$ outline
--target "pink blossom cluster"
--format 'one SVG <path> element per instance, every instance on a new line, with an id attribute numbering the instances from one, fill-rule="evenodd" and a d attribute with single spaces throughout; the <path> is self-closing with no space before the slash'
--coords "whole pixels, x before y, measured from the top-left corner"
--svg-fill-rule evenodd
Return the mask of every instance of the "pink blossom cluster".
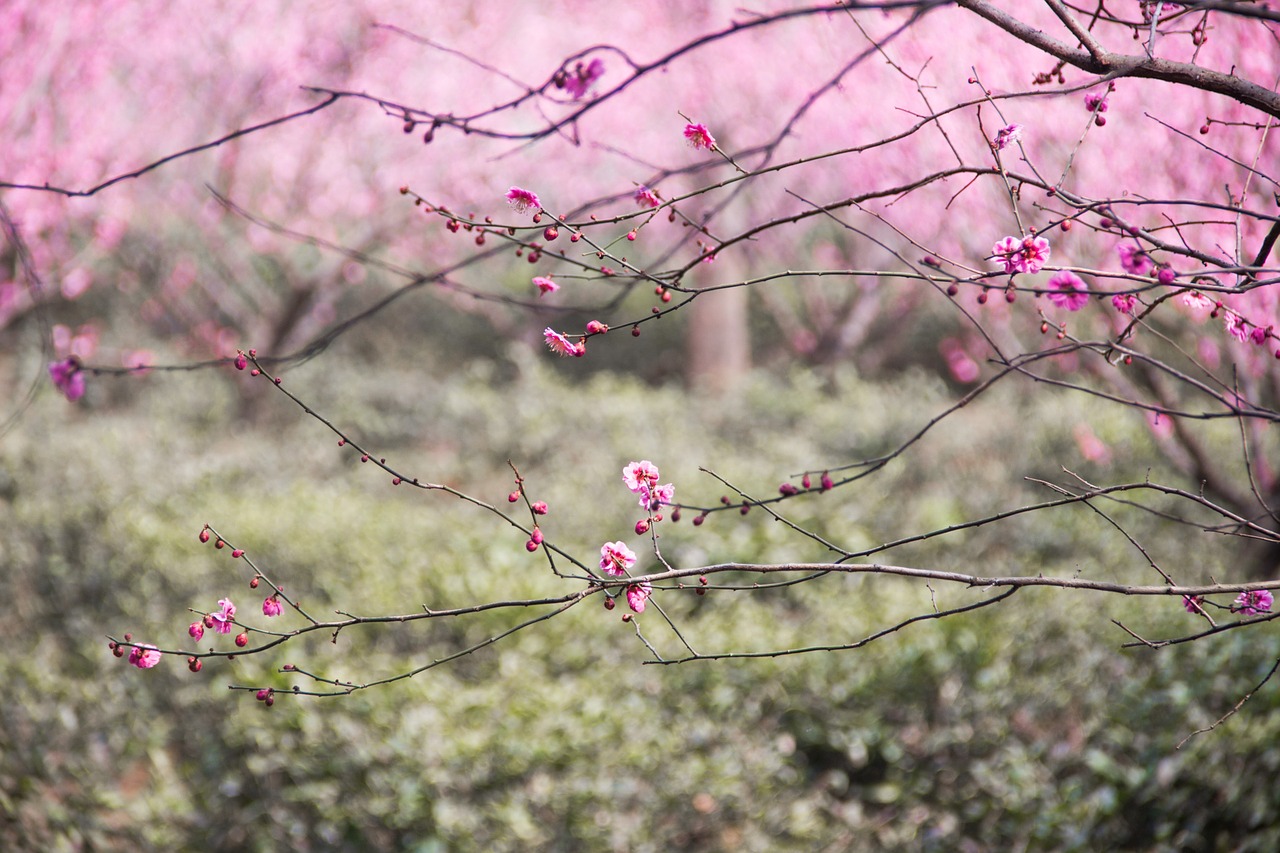
<path id="1" fill-rule="evenodd" d="M 1229 608 L 1230 612 L 1245 615 L 1259 615 L 1271 612 L 1274 602 L 1274 595 L 1268 590 L 1251 590 L 1239 593 Z M 1204 606 L 1207 601 L 1204 595 L 1196 596 L 1182 596 L 1183 607 L 1188 613 L 1195 614 L 1205 613 Z"/>
<path id="2" fill-rule="evenodd" d="M 1020 239 L 1013 236 L 1005 236 L 992 247 L 992 257 L 1004 265 L 1004 272 L 1033 274 L 1038 273 L 1049 259 L 1051 248 L 1047 239 L 1032 234 Z"/>
<path id="3" fill-rule="evenodd" d="M 629 490 L 640 495 L 640 506 L 651 512 L 657 511 L 661 506 L 671 504 L 674 498 L 674 484 L 658 485 L 659 475 L 657 467 L 647 459 L 629 463 L 623 470 L 623 479 Z"/>

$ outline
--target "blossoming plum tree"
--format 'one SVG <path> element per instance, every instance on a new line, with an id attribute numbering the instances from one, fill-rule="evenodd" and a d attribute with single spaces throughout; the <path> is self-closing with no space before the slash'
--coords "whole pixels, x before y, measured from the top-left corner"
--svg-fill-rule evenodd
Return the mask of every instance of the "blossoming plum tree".
<path id="1" fill-rule="evenodd" d="M 1273 252 L 1280 228 L 1274 125 L 1280 117 L 1274 62 L 1280 14 L 1256 3 L 922 2 L 780 4 L 754 15 L 712 3 L 669 43 L 596 43 L 589 15 L 574 45 L 502 56 L 483 43 L 455 48 L 413 34 L 409 9 L 396 9 L 406 26 L 378 25 L 362 50 L 461 56 L 455 92 L 409 86 L 375 65 L 373 86 L 304 80 L 306 104 L 282 102 L 275 118 L 224 131 L 129 171 L 43 156 L 6 164 L 0 210 L 9 247 L 0 290 L 0 326 L 86 291 L 82 251 L 120 245 L 121 220 L 88 215 L 89 238 L 57 206 L 82 196 L 104 199 L 181 171 L 175 160 L 220 155 L 224 174 L 205 213 L 218 222 L 235 213 L 266 246 L 295 242 L 327 251 L 340 271 L 311 270 L 312 286 L 276 299 L 263 319 L 225 310 L 214 324 L 185 322 L 207 369 L 237 369 L 244 383 L 266 383 L 391 484 L 449 495 L 473 505 L 545 563 L 564 589 L 559 595 L 376 617 L 320 618 L 268 577 L 269 555 L 249 555 L 212 526 L 198 534 L 243 562 L 251 587 L 267 584 L 262 619 L 280 617 L 283 629 L 240 616 L 227 596 L 187 628 L 194 647 L 111 639 L 111 650 L 143 669 L 177 656 L 198 672 L 206 660 L 268 653 L 308 633 L 452 617 L 479 609 L 537 610 L 498 635 L 436 661 L 354 683 L 289 663 L 295 695 L 342 695 L 415 675 L 589 602 L 623 610 L 654 664 L 851 649 L 923 620 L 951 618 L 1008 601 L 1028 586 L 1150 597 L 1154 609 L 1182 603 L 1193 623 L 1182 636 L 1156 641 L 1121 625 L 1135 644 L 1155 648 L 1269 624 L 1280 577 L 1280 280 Z M 503 309 L 495 324 L 558 355 L 585 358 L 709 305 L 694 333 L 703 345 L 745 334 L 744 319 L 713 307 L 754 296 L 776 333 L 776 348 L 813 365 L 854 357 L 874 344 L 882 359 L 910 358 L 908 342 L 877 339 L 879 325 L 931 312 L 949 329 L 933 346 L 962 396 L 890 452 L 870 458 L 816 460 L 806 472 L 767 472 L 708 501 L 693 483 L 660 484 L 659 467 L 646 459 L 627 464 L 622 479 L 642 510 L 632 532 L 604 529 L 585 557 L 541 528 L 549 509 L 517 470 L 509 507 L 412 473 L 355 439 L 356 425 L 329 420 L 282 375 L 294 361 L 319 355 L 338 334 L 423 287 Z M 787 520 L 793 502 L 832 500 L 911 452 L 925 434 L 1002 383 L 1094 396 L 1142 416 L 1185 482 L 1127 481 L 1102 485 L 1065 473 L 1048 499 L 865 548 L 842 544 Z M 1147 574 L 1122 580 L 1091 578 L 1053 567 L 1019 576 L 990 576 L 943 567 L 883 564 L 878 556 L 902 545 L 1025 516 L 1087 506 L 1109 525 L 1108 503 L 1121 501 L 1222 536 L 1254 562 L 1236 578 L 1206 578 L 1193 565 L 1163 566 L 1130 536 Z M 941 606 L 861 640 L 792 648 L 700 651 L 661 602 L 777 584 L 816 583 L 848 573 L 898 576 L 952 587 Z M 673 564 L 659 546 L 669 524 L 753 513 L 781 521 L 832 553 L 828 562 Z M 310 164 L 355 125 L 380 134 L 374 155 L 390 151 L 387 138 L 471 163 L 446 180 L 419 166 L 394 191 Z M 194 366 L 156 364 L 145 341 L 113 341 L 122 365 L 93 360 L 95 346 L 63 329 L 64 345 L 50 346 L 48 378 L 73 403 L 109 377 Z M 291 167 L 317 211 L 273 197 L 239 159 L 269 144 L 269 134 L 328 119 L 333 123 Z M 199 316 L 191 307 L 230 296 L 222 287 L 192 302 L 193 269 L 178 263 L 146 303 L 154 318 Z M 334 293 L 372 268 L 402 276 L 406 282 L 350 316 L 338 317 Z M 363 218 L 391 223 L 362 229 L 335 222 L 341 190 L 317 190 L 319 179 L 360 187 Z M 422 218 L 435 225 L 432 247 L 452 260 L 424 270 L 386 258 L 418 253 Z M 1234 423 L 1239 451 L 1228 458 L 1207 449 L 1200 424 Z M 24 149 L 58 151 L 53 128 L 37 125 Z M 20 5 L 8 33 L 39 30 L 44 18 Z M 582 326 L 545 325 L 538 311 L 551 302 L 561 317 L 590 317 Z M 787 70 L 729 59 L 764 52 L 790 60 Z M 639 34 L 645 19 L 627 11 L 608 32 Z M 476 102 L 477 80 L 510 91 L 492 104 Z M 516 265 L 521 292 L 484 284 Z M 1086 456 L 1099 444 L 1083 423 L 1075 433 Z M 271 706 L 275 688 L 238 684 Z M 235 641 L 200 647 L 206 627 Z M 10 119 L 34 108 L 1 100 Z M 406 209 L 416 213 L 414 230 L 399 225 Z M 1001 45 L 977 55 L 966 44 Z"/>

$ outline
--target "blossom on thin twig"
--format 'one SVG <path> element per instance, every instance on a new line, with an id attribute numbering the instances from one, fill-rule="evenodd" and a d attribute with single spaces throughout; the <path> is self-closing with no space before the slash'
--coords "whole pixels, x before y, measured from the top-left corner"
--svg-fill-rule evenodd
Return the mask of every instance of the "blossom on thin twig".
<path id="1" fill-rule="evenodd" d="M 161 654 L 154 645 L 142 644 L 132 648 L 129 654 L 128 662 L 142 669 L 148 669 L 157 665 L 161 658 Z"/>
<path id="2" fill-rule="evenodd" d="M 518 213 L 523 213 L 530 209 L 536 212 L 541 209 L 540 201 L 537 195 L 532 192 L 518 187 L 512 186 L 506 195 L 507 200 Z"/>
<path id="3" fill-rule="evenodd" d="M 641 186 L 636 191 L 634 195 L 634 199 L 638 206 L 651 208 L 659 206 L 661 202 L 655 192 L 646 186 Z"/>
<path id="4" fill-rule="evenodd" d="M 651 585 L 647 583 L 641 584 L 633 584 L 627 587 L 626 592 L 626 596 L 629 607 L 637 614 L 641 613 L 645 610 L 648 600 L 652 593 L 652 589 Z"/>
<path id="5" fill-rule="evenodd" d="M 1004 265 L 1004 272 L 1009 273 L 1020 272 L 1030 274 L 1038 273 L 1048 261 L 1051 251 L 1050 244 L 1046 238 L 1031 235 L 1021 238 L 1007 236 L 998 241 L 992 248 L 992 256 Z"/>
<path id="6" fill-rule="evenodd" d="M 1048 284 L 1051 289 L 1047 296 L 1053 304 L 1073 312 L 1082 309 L 1088 302 L 1088 294 L 1083 281 L 1071 272 L 1062 270 L 1050 278 Z"/>
<path id="7" fill-rule="evenodd" d="M 582 98 L 594 82 L 604 75 L 605 70 L 603 61 L 599 58 L 594 58 L 585 68 L 580 61 L 576 64 L 574 73 L 565 77 L 564 90 L 575 100 Z"/>
<path id="8" fill-rule="evenodd" d="M 218 633 L 227 634 L 231 633 L 236 610 L 235 605 L 228 599 L 221 599 L 218 603 L 220 608 L 219 612 L 208 614 L 211 623 L 211 627 Z"/>
<path id="9" fill-rule="evenodd" d="M 1254 615 L 1269 612 L 1273 604 L 1273 594 L 1267 590 L 1255 590 L 1240 593 L 1232 605 L 1232 610 L 1247 615 Z"/>
<path id="10" fill-rule="evenodd" d="M 1020 142 L 1023 131 L 1023 125 L 1012 123 L 997 131 L 993 143 L 997 150 L 1003 150 L 1012 145 Z"/>
<path id="11" fill-rule="evenodd" d="M 77 357 L 71 356 L 64 360 L 50 363 L 48 367 L 50 377 L 55 386 L 63 393 L 68 400 L 73 402 L 81 398 L 85 392 L 85 384 L 84 375 Z"/>
<path id="12" fill-rule="evenodd" d="M 572 342 L 566 336 L 548 327 L 544 331 L 544 339 L 549 348 L 554 352 L 563 356 L 581 357 L 585 355 L 585 344 L 581 342 Z"/>
<path id="13" fill-rule="evenodd" d="M 632 567 L 638 558 L 621 540 L 616 542 L 606 542 L 601 548 L 600 568 L 607 574 L 618 577 L 624 576 L 626 570 Z"/>
<path id="14" fill-rule="evenodd" d="M 688 144 L 695 149 L 713 150 L 716 145 L 716 141 L 704 124 L 689 122 L 683 132 Z"/>
<path id="15" fill-rule="evenodd" d="M 532 278 L 532 282 L 537 288 L 540 296 L 550 293 L 554 293 L 560 289 L 560 285 L 548 277 L 540 276 Z"/>
<path id="16" fill-rule="evenodd" d="M 659 479 L 659 470 L 650 460 L 642 460 L 629 463 L 623 470 L 623 477 L 624 483 L 630 491 L 638 493 L 645 489 L 655 487 Z"/>
<path id="17" fill-rule="evenodd" d="M 282 611 L 282 606 L 277 595 L 272 595 L 264 600 L 262 607 L 264 616 L 271 617 L 278 616 Z"/>

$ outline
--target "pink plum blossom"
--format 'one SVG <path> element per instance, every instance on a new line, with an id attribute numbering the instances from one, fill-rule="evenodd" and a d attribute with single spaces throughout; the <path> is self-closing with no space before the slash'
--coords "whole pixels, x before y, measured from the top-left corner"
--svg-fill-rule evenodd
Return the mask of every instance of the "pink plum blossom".
<path id="1" fill-rule="evenodd" d="M 660 476 L 658 468 L 649 460 L 631 461 L 623 470 L 623 477 L 624 483 L 630 491 L 638 493 L 645 489 L 656 486 Z"/>
<path id="2" fill-rule="evenodd" d="M 1105 94 L 1089 93 L 1085 95 L 1084 102 L 1085 107 L 1088 111 L 1100 113 L 1106 112 L 1108 108 L 1107 95 Z"/>
<path id="3" fill-rule="evenodd" d="M 68 400 L 73 402 L 81 398 L 85 392 L 85 382 L 83 373 L 78 359 L 73 356 L 61 361 L 53 362 L 48 365 L 50 377 L 55 386 L 61 391 Z"/>
<path id="4" fill-rule="evenodd" d="M 1047 296 L 1053 304 L 1073 312 L 1082 309 L 1088 302 L 1088 295 L 1083 281 L 1071 272 L 1062 270 L 1050 278 L 1048 284 L 1051 289 Z"/>
<path id="5" fill-rule="evenodd" d="M 532 278 L 532 282 L 537 288 L 540 296 L 550 293 L 554 293 L 560 289 L 560 285 L 548 277 L 540 276 Z"/>
<path id="6" fill-rule="evenodd" d="M 674 484 L 666 484 L 651 488 L 647 485 L 643 485 L 639 490 L 641 507 L 651 511 L 657 510 L 660 506 L 672 503 L 674 499 Z"/>
<path id="7" fill-rule="evenodd" d="M 1239 315 L 1231 311 L 1226 311 L 1224 318 L 1224 325 L 1225 329 L 1232 337 L 1241 342 L 1249 342 L 1251 334 L 1248 323 Z"/>
<path id="8" fill-rule="evenodd" d="M 518 187 L 512 186 L 506 195 L 507 200 L 517 213 L 523 213 L 530 209 L 536 212 L 541 209 L 540 201 L 537 195 L 532 192 Z"/>
<path id="9" fill-rule="evenodd" d="M 649 208 L 658 207 L 661 202 L 655 192 L 646 186 L 642 186 L 635 191 L 634 199 L 638 206 L 642 208 L 648 207 Z"/>
<path id="10" fill-rule="evenodd" d="M 221 608 L 219 612 L 208 614 L 208 618 L 212 622 L 211 626 L 217 633 L 226 634 L 231 633 L 236 610 L 235 605 L 228 599 L 221 599 L 218 603 Z"/>
<path id="11" fill-rule="evenodd" d="M 564 86 L 565 91 L 575 100 L 582 98 L 594 82 L 604 75 L 605 70 L 603 61 L 599 58 L 594 58 L 585 68 L 580 62 L 576 65 L 574 73 L 567 76 Z"/>
<path id="12" fill-rule="evenodd" d="M 581 342 L 572 342 L 566 336 L 548 327 L 544 331 L 544 339 L 549 348 L 554 352 L 563 356 L 581 357 L 585 355 L 585 344 Z"/>
<path id="13" fill-rule="evenodd" d="M 633 584 L 627 587 L 626 592 L 626 597 L 629 607 L 637 614 L 642 613 L 645 609 L 652 592 L 652 586 L 646 582 L 642 584 Z"/>
<path id="14" fill-rule="evenodd" d="M 129 654 L 128 661 L 131 664 L 136 666 L 141 669 L 148 669 L 157 665 L 161 658 L 161 654 L 155 646 L 146 644 L 142 644 L 132 648 Z"/>
<path id="15" fill-rule="evenodd" d="M 275 594 L 264 600 L 262 607 L 264 616 L 273 617 L 280 615 L 282 611 L 282 607 L 278 598 Z"/>
<path id="16" fill-rule="evenodd" d="M 1232 610 L 1247 615 L 1254 615 L 1269 612 L 1273 604 L 1273 594 L 1267 590 L 1254 590 L 1240 593 L 1233 603 Z"/>
<path id="17" fill-rule="evenodd" d="M 687 142 L 692 148 L 710 150 L 714 149 L 716 145 L 716 141 L 704 124 L 687 123 L 683 132 Z"/>
<path id="18" fill-rule="evenodd" d="M 1180 297 L 1183 304 L 1194 309 L 1211 310 L 1215 305 L 1214 301 L 1198 291 L 1186 291 Z"/>
<path id="19" fill-rule="evenodd" d="M 198 621 L 192 623 L 189 627 L 188 632 L 192 639 L 198 642 L 203 638 L 205 628 L 202 621 Z"/>
<path id="20" fill-rule="evenodd" d="M 1204 600 L 1204 596 L 1182 596 L 1182 602 L 1185 610 L 1189 613 L 1195 614 L 1204 612 L 1202 606 Z"/>
<path id="21" fill-rule="evenodd" d="M 1006 236 L 997 242 L 992 249 L 992 254 L 996 260 L 1004 264 L 1004 272 L 1012 273 L 1018 270 L 1018 262 L 1021 252 L 1021 240 L 1012 236 Z"/>
<path id="22" fill-rule="evenodd" d="M 1127 272 L 1134 275 L 1145 275 L 1154 267 L 1154 263 L 1148 254 L 1140 248 L 1123 242 L 1117 248 L 1122 268 Z"/>
<path id="23" fill-rule="evenodd" d="M 1012 123 L 998 130 L 993 141 L 997 150 L 1003 150 L 1012 145 L 1018 143 L 1021 139 L 1023 131 L 1023 125 Z"/>
<path id="24" fill-rule="evenodd" d="M 1135 310 L 1137 303 L 1136 297 L 1132 294 L 1117 294 L 1112 297 L 1112 303 L 1116 310 L 1124 314 L 1133 314 Z"/>
<path id="25" fill-rule="evenodd" d="M 636 555 L 621 541 L 604 543 L 601 548 L 600 568 L 607 574 L 619 577 L 623 576 L 626 570 L 634 565 L 637 559 Z"/>
<path id="26" fill-rule="evenodd" d="M 1047 239 L 1040 237 L 1029 235 L 1022 239 L 1022 247 L 1017 270 L 1029 274 L 1038 273 L 1049 259 L 1051 251 L 1050 245 Z"/>

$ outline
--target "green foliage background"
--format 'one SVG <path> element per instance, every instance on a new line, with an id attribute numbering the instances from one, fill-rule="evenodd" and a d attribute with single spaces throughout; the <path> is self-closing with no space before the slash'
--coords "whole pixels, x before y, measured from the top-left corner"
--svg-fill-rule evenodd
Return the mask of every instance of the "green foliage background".
<path id="1" fill-rule="evenodd" d="M 7 576 L 0 679 L 0 846 L 9 850 L 138 849 L 664 850 L 1011 849 L 1271 850 L 1279 846 L 1275 688 L 1265 687 L 1230 723 L 1175 750 L 1182 737 L 1219 717 L 1266 674 L 1280 647 L 1267 626 L 1161 652 L 1123 651 L 1115 618 L 1151 637 L 1180 633 L 1190 625 L 1178 604 L 1033 589 L 969 617 L 917 625 L 854 652 L 661 667 L 641 665 L 649 656 L 630 628 L 595 600 L 467 658 L 389 687 L 332 700 L 281 699 L 269 710 L 227 684 L 292 684 L 277 668 L 291 661 L 337 678 L 389 676 L 487 637 L 528 614 L 503 611 L 298 641 L 276 654 L 208 665 L 196 676 L 176 659 L 142 672 L 110 656 L 105 635 L 127 631 L 163 646 L 185 646 L 189 612 L 229 594 L 251 623 L 261 595 L 248 589 L 245 565 L 195 541 L 202 524 L 214 523 L 315 612 L 397 613 L 568 591 L 514 531 L 449 496 L 394 488 L 281 396 L 238 375 L 206 374 L 95 381 L 81 407 L 44 393 L 0 446 L 0 553 Z M 396 368 L 370 357 L 374 335 L 286 373 L 286 385 L 405 470 L 499 503 L 511 486 L 507 458 L 519 464 L 532 496 L 552 505 L 543 527 L 552 542 L 587 559 L 608 539 L 634 540 L 635 508 L 617 473 L 629 458 L 653 458 L 684 499 L 712 505 L 723 491 L 698 466 L 760 494 L 813 463 L 869 457 L 891 447 L 957 396 L 931 373 L 915 369 L 872 382 L 847 372 L 759 374 L 734 398 L 716 401 L 519 350 L 451 369 L 439 356 Z M 1157 456 L 1138 417 L 1067 396 L 1019 394 L 1011 385 L 986 404 L 998 419 L 963 409 L 909 455 L 866 483 L 785 504 L 788 517 L 845 546 L 863 546 L 1049 496 L 1025 476 L 1062 477 L 1062 465 L 1089 476 L 1140 480 Z M 852 641 L 932 606 L 924 585 L 891 578 L 830 577 L 764 594 L 659 592 L 659 600 L 699 650 L 745 650 Z M 1052 573 L 1149 583 L 1143 557 L 1087 508 L 1015 520 L 890 552 L 890 562 L 982 573 Z M 823 550 L 757 512 L 662 526 L 664 554 L 675 563 L 823 559 Z M 1233 542 L 1170 526 L 1125 506 L 1106 508 L 1181 580 L 1232 575 Z M 1118 460 L 1104 473 L 1079 460 L 1070 427 L 1086 416 Z M 675 656 L 676 640 L 651 612 L 641 622 L 647 639 Z M 976 601 L 989 593 L 933 586 L 940 607 Z"/>

